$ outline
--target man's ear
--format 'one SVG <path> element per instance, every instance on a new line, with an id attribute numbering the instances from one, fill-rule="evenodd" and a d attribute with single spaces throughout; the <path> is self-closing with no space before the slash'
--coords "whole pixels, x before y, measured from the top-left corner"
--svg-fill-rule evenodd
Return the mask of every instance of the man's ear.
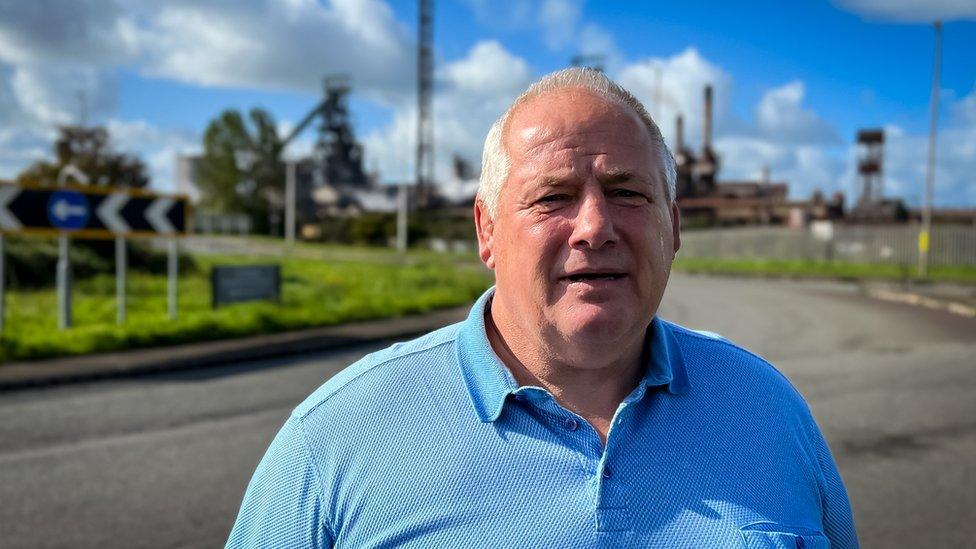
<path id="1" fill-rule="evenodd" d="M 680 211 L 676 200 L 671 205 L 671 215 L 673 235 L 673 252 L 676 254 L 680 247 Z"/>
<path id="2" fill-rule="evenodd" d="M 479 250 L 479 255 L 484 264 L 490 269 L 495 269 L 495 260 L 493 252 L 493 237 L 494 223 L 483 202 L 480 198 L 475 200 L 474 209 L 474 214 Z"/>

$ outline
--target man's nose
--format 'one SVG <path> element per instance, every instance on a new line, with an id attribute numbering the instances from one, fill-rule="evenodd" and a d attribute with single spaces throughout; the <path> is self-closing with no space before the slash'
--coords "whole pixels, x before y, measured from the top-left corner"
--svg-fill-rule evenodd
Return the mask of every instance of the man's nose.
<path id="1" fill-rule="evenodd" d="M 598 249 L 606 245 L 615 243 L 617 238 L 614 227 L 609 204 L 602 192 L 585 192 L 579 205 L 575 221 L 574 228 L 569 244 L 574 247 L 586 247 L 592 249 Z"/>

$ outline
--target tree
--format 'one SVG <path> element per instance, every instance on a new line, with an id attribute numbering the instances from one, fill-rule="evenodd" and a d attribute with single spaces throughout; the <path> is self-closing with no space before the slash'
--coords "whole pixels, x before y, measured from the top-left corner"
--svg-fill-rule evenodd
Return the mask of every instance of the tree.
<path id="1" fill-rule="evenodd" d="M 90 185 L 138 188 L 145 187 L 149 182 L 145 166 L 139 158 L 127 154 L 114 152 L 110 148 L 108 131 L 102 127 L 63 126 L 58 129 L 60 134 L 54 145 L 56 160 L 52 162 L 42 160 L 31 165 L 16 178 L 19 183 L 47 185 L 57 185 L 59 175 L 65 167 L 72 165 L 86 175 Z"/>
<path id="2" fill-rule="evenodd" d="M 39 161 L 34 163 L 16 177 L 19 184 L 56 185 L 60 174 L 71 165 L 85 175 L 90 186 L 125 188 L 142 188 L 148 186 L 149 180 L 144 163 L 138 157 L 113 151 L 110 146 L 109 132 L 104 127 L 62 126 L 59 130 L 59 135 L 54 144 L 55 162 Z M 75 254 L 95 253 L 104 260 L 114 256 L 114 243 L 107 241 L 75 241 L 72 245 Z M 153 256 L 151 250 L 146 247 L 135 246 L 129 243 L 129 265 L 135 267 L 146 264 L 146 258 Z M 45 250 L 45 243 L 33 243 L 26 249 Z M 78 273 L 83 275 L 89 272 L 82 266 Z M 34 259 L 44 256 L 40 254 L 28 256 Z"/>
<path id="3" fill-rule="evenodd" d="M 269 219 L 270 215 L 278 215 L 283 203 L 283 184 L 285 176 L 285 167 L 281 160 L 283 145 L 277 131 L 274 119 L 266 110 L 256 108 L 251 110 L 246 122 L 238 110 L 226 110 L 208 124 L 204 137 L 204 153 L 198 168 L 197 186 L 201 194 L 201 208 L 218 213 L 245 213 L 251 217 L 258 231 L 266 231 L 274 225 Z"/>

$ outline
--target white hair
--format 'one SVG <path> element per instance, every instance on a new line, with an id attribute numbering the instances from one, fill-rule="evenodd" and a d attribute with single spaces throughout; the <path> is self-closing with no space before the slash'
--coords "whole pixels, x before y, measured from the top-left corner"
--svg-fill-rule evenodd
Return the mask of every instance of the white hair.
<path id="1" fill-rule="evenodd" d="M 497 213 L 500 192 L 507 178 L 510 167 L 510 159 L 503 142 L 503 137 L 510 119 L 519 106 L 534 98 L 547 93 L 563 89 L 578 88 L 588 91 L 602 98 L 632 109 L 646 126 L 659 161 L 661 179 L 665 184 L 665 194 L 669 203 L 674 203 L 676 192 L 676 171 L 674 159 L 664 140 L 660 130 L 638 99 L 628 91 L 611 80 L 601 72 L 590 68 L 572 67 L 551 73 L 533 84 L 515 100 L 505 113 L 500 116 L 490 128 L 485 141 L 477 199 L 484 204 L 490 217 L 494 218 Z"/>

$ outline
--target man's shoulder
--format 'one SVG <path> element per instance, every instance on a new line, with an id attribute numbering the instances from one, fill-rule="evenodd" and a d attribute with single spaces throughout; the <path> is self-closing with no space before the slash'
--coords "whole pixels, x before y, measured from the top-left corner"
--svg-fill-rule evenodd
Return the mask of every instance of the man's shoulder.
<path id="1" fill-rule="evenodd" d="M 778 394 L 787 399 L 805 407 L 802 397 L 784 374 L 771 363 L 760 355 L 735 343 L 722 335 L 708 331 L 691 329 L 665 320 L 676 340 L 693 386 L 710 386 L 721 387 L 725 390 L 736 389 L 750 393 Z"/>
<path id="2" fill-rule="evenodd" d="M 369 354 L 345 368 L 328 380 L 303 401 L 292 413 L 292 417 L 300 421 L 306 419 L 309 415 L 326 413 L 330 410 L 350 404 L 359 407 L 393 391 L 400 392 L 411 389 L 419 383 L 436 382 L 443 377 L 441 369 L 454 367 L 455 341 L 460 324 L 453 324 L 408 341 L 399 342 L 381 350 Z"/>

